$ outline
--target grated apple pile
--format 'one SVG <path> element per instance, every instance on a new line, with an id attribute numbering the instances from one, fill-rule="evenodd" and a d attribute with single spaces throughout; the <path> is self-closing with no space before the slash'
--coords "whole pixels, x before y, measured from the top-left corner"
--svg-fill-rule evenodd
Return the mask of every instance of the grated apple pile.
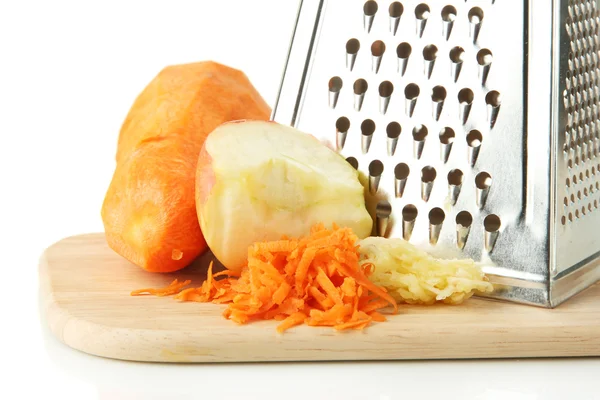
<path id="1" fill-rule="evenodd" d="M 430 305 L 440 302 L 455 305 L 460 304 L 477 293 L 488 293 L 493 291 L 493 287 L 483 272 L 480 266 L 470 259 L 458 260 L 448 260 L 436 258 L 425 251 L 402 239 L 375 237 L 369 237 L 359 241 L 359 249 L 362 264 L 373 264 L 373 271 L 369 278 L 373 283 L 388 290 L 389 294 L 399 303 Z"/>

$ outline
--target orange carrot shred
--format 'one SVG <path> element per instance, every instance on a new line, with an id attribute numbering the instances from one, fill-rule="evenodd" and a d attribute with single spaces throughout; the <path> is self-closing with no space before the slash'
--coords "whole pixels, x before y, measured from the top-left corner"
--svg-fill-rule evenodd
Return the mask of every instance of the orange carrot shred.
<path id="1" fill-rule="evenodd" d="M 179 283 L 176 278 L 170 285 L 164 288 L 154 289 L 156 288 L 148 288 L 136 290 L 130 293 L 131 296 L 138 296 L 147 294 L 151 295 L 160 296 L 168 296 L 176 294 L 180 292 L 184 288 L 182 287 L 188 286 L 191 282 L 191 280 L 187 280 L 183 282 Z"/>
<path id="2" fill-rule="evenodd" d="M 296 325 L 321 326 L 332 327 L 336 330 L 362 330 L 374 322 L 384 322 L 387 318 L 379 311 L 391 306 L 394 312 L 398 311 L 397 304 L 384 288 L 377 286 L 368 279 L 374 268 L 368 264 L 361 266 L 357 236 L 348 228 L 341 228 L 334 224 L 330 230 L 322 224 L 316 224 L 310 230 L 310 235 L 298 238 L 283 237 L 276 241 L 253 243 L 248 249 L 248 263 L 240 272 L 224 271 L 213 274 L 213 262 L 209 266 L 206 279 L 199 288 L 182 289 L 191 281 L 179 282 L 175 280 L 168 287 L 160 289 L 145 289 L 134 291 L 130 295 L 152 294 L 159 296 L 175 295 L 175 299 L 183 301 L 208 302 L 227 305 L 222 316 L 239 324 L 244 324 L 257 320 L 271 320 L 282 321 L 277 327 L 277 332 L 282 333 Z"/>

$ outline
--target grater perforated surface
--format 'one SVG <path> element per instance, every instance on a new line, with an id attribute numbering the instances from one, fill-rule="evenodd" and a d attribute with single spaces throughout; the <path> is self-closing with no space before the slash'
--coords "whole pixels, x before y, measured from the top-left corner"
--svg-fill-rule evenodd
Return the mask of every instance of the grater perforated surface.
<path id="1" fill-rule="evenodd" d="M 600 268 L 595 268 L 600 250 L 600 236 L 593 233 L 600 224 L 600 124 L 599 18 L 597 1 L 554 0 L 558 7 L 535 1 L 453 0 L 437 1 L 303 0 L 278 101 L 273 118 L 315 135 L 337 150 L 363 175 L 368 208 L 375 222 L 373 234 L 406 239 L 430 251 L 447 256 L 468 257 L 483 262 L 498 287 L 493 297 L 553 307 L 598 278 Z"/>
<path id="2" fill-rule="evenodd" d="M 600 227 L 600 55 L 600 9 L 595 0 L 571 0 L 563 4 L 563 19 L 561 25 L 562 44 L 566 48 L 562 51 L 560 90 L 562 100 L 560 104 L 562 118 L 560 124 L 557 164 L 557 230 L 559 247 L 556 269 L 558 274 L 563 273 L 600 250 L 600 235 L 597 231 Z M 589 235 L 581 235 L 586 231 L 596 233 Z"/>

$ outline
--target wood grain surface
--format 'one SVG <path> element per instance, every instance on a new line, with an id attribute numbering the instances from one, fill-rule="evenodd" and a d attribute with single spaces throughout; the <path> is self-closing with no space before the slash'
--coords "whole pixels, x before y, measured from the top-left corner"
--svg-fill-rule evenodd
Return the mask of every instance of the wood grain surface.
<path id="1" fill-rule="evenodd" d="M 211 256 L 207 254 L 185 270 L 169 274 L 151 274 L 128 262 L 108 248 L 102 233 L 96 233 L 67 238 L 49 247 L 41 257 L 39 268 L 43 311 L 53 333 L 65 344 L 80 351 L 99 356 L 126 360 L 164 362 L 253 362 L 276 361 L 500 358 L 535 357 L 600 356 L 600 285 L 595 285 L 556 309 L 546 309 L 473 298 L 462 306 L 401 306 L 399 314 L 390 317 L 388 322 L 373 325 L 364 331 L 337 332 L 332 329 L 300 326 L 278 335 L 275 330 L 277 322 L 265 321 L 240 326 L 221 317 L 224 306 L 211 304 L 181 303 L 170 297 L 130 297 L 130 291 L 139 288 L 165 286 L 175 278 L 192 280 L 199 285 L 204 280 L 206 265 Z"/>

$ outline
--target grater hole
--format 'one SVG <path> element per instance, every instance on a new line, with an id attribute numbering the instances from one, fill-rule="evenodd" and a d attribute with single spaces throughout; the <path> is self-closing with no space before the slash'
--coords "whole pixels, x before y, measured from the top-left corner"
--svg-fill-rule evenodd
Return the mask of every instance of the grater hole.
<path id="1" fill-rule="evenodd" d="M 443 102 L 445 99 L 447 94 L 446 89 L 442 86 L 438 85 L 433 88 L 432 91 L 431 98 L 432 96 L 432 101 L 437 103 L 439 102 Z"/>
<path id="2" fill-rule="evenodd" d="M 564 200 L 564 205 L 567 206 L 569 205 L 569 201 L 567 197 L 565 197 Z"/>
<path id="3" fill-rule="evenodd" d="M 358 160 L 356 158 L 352 157 L 347 157 L 346 160 L 354 169 L 358 170 L 358 165 L 359 167 Z"/>
<path id="4" fill-rule="evenodd" d="M 479 189 L 484 190 L 489 189 L 492 183 L 492 178 L 490 174 L 486 172 L 482 172 L 477 175 L 475 179 L 476 187 Z"/>
<path id="5" fill-rule="evenodd" d="M 484 227 L 486 231 L 487 232 L 492 233 L 497 232 L 500 230 L 501 226 L 501 220 L 498 216 L 494 214 L 489 214 L 491 215 L 486 216 L 484 220 Z"/>
<path id="6" fill-rule="evenodd" d="M 578 208 L 576 211 L 575 209 L 575 218 L 578 219 L 580 218 L 580 213 Z"/>
<path id="7" fill-rule="evenodd" d="M 570 197 L 571 203 L 575 203 L 575 195 L 573 194 L 572 193 Z"/>
<path id="8" fill-rule="evenodd" d="M 403 6 L 400 2 L 396 1 L 396 2 L 391 3 L 389 7 L 389 16 L 393 18 L 400 18 L 402 15 L 404 11 L 404 7 Z"/>
<path id="9" fill-rule="evenodd" d="M 350 127 L 350 122 L 348 118 L 346 117 L 341 117 L 337 119 L 336 124 L 336 130 L 339 132 L 348 132 Z"/>
<path id="10" fill-rule="evenodd" d="M 369 175 L 373 177 L 380 177 L 384 171 L 384 167 L 383 163 L 379 160 L 373 160 L 369 165 L 368 169 L 369 171 Z"/>
<path id="11" fill-rule="evenodd" d="M 375 16 L 378 10 L 378 6 L 377 2 L 373 0 L 370 0 L 364 3 L 363 11 L 366 16 L 371 16 L 369 17 Z"/>
<path id="12" fill-rule="evenodd" d="M 339 93 L 343 86 L 343 82 L 341 78 L 337 76 L 334 77 L 329 80 L 329 91 L 333 93 Z"/>
<path id="13" fill-rule="evenodd" d="M 493 59 L 493 57 L 492 52 L 488 49 L 481 49 L 477 54 L 477 61 L 479 65 L 484 66 L 488 66 L 492 63 Z"/>
<path id="14" fill-rule="evenodd" d="M 346 51 L 348 54 L 355 55 L 359 52 L 360 48 L 360 43 L 357 39 L 353 38 L 346 43 Z"/>
<path id="15" fill-rule="evenodd" d="M 472 130 L 468 133 L 467 138 L 467 142 L 469 146 L 469 147 L 476 148 L 481 146 L 483 137 L 482 136 L 481 132 L 477 130 Z"/>
<path id="16" fill-rule="evenodd" d="M 417 20 L 427 20 L 430 14 L 430 9 L 428 5 L 424 3 L 420 3 L 422 4 L 417 5 L 415 9 L 415 16 Z"/>
<path id="17" fill-rule="evenodd" d="M 422 169 L 421 174 L 421 179 L 423 183 L 431 183 L 435 181 L 437 174 L 436 169 L 430 166 L 427 166 Z"/>
<path id="18" fill-rule="evenodd" d="M 383 41 L 379 40 L 373 42 L 371 48 L 371 52 L 374 57 L 382 57 L 385 52 L 386 48 L 386 47 Z"/>
<path id="19" fill-rule="evenodd" d="M 376 126 L 374 121 L 370 119 L 365 119 L 361 124 L 361 129 L 362 135 L 366 136 L 370 136 L 374 134 L 376 127 Z"/>
<path id="20" fill-rule="evenodd" d="M 464 58 L 465 50 L 461 47 L 457 46 L 453 48 L 452 48 L 449 53 L 450 60 L 454 63 L 462 63 Z"/>
<path id="21" fill-rule="evenodd" d="M 497 91 L 491 91 L 489 92 L 488 92 L 485 98 L 486 104 L 491 106 L 495 108 L 500 106 L 501 104 L 501 96 L 499 92 Z"/>
<path id="22" fill-rule="evenodd" d="M 433 61 L 436 59 L 437 55 L 438 49 L 435 45 L 431 44 L 426 46 L 425 46 L 423 50 L 423 56 L 426 61 Z"/>
<path id="23" fill-rule="evenodd" d="M 464 104 L 471 105 L 474 99 L 474 94 L 472 90 L 467 88 L 463 88 L 458 94 L 458 97 L 459 103 Z"/>
<path id="24" fill-rule="evenodd" d="M 409 83 L 405 88 L 405 91 L 404 91 L 406 99 L 410 100 L 414 100 L 418 97 L 420 93 L 420 89 L 418 85 L 413 83 Z"/>
<path id="25" fill-rule="evenodd" d="M 452 169 L 448 174 L 448 184 L 454 186 L 458 186 L 462 185 L 464 176 L 463 172 L 459 169 Z"/>
<path id="26" fill-rule="evenodd" d="M 445 219 L 445 215 L 444 211 L 440 208 L 439 207 L 435 207 L 430 210 L 428 217 L 429 217 L 429 221 L 431 225 L 439 225 L 443 223 Z"/>
<path id="27" fill-rule="evenodd" d="M 472 215 L 467 211 L 462 211 L 457 214 L 457 215 L 455 220 L 456 224 L 466 228 L 470 227 L 472 225 L 473 219 Z"/>
<path id="28" fill-rule="evenodd" d="M 482 9 L 478 7 L 474 7 L 469 10 L 468 17 L 469 21 L 473 24 L 480 24 L 482 21 L 484 17 L 484 13 Z"/>
<path id="29" fill-rule="evenodd" d="M 410 169 L 408 165 L 404 163 L 398 163 L 394 169 L 394 174 L 396 179 L 399 180 L 403 180 L 407 179 L 410 173 Z"/>
<path id="30" fill-rule="evenodd" d="M 566 216 L 562 216 L 561 221 L 562 225 L 566 225 Z"/>
<path id="31" fill-rule="evenodd" d="M 412 49 L 411 45 L 407 42 L 403 42 L 398 45 L 396 50 L 398 58 L 403 59 L 407 59 L 411 55 Z"/>
<path id="32" fill-rule="evenodd" d="M 384 81 L 380 84 L 379 89 L 379 93 L 381 97 L 389 97 L 392 95 L 394 88 L 393 84 L 389 81 Z"/>
<path id="33" fill-rule="evenodd" d="M 457 11 L 455 7 L 451 5 L 448 5 L 443 8 L 441 12 L 442 20 L 446 22 L 452 22 L 456 19 L 457 13 Z"/>
<path id="34" fill-rule="evenodd" d="M 574 220 L 572 212 L 569 212 L 568 217 L 569 221 L 572 222 L 573 222 L 573 218 Z"/>
<path id="35" fill-rule="evenodd" d="M 570 184 L 570 180 L 568 177 L 566 180 L 566 186 L 569 187 L 570 187 L 571 183 Z"/>
<path id="36" fill-rule="evenodd" d="M 594 208 L 597 209 L 598 209 L 598 201 L 596 200 L 594 200 Z"/>
<path id="37" fill-rule="evenodd" d="M 368 89 L 368 84 L 366 80 L 361 78 L 357 80 L 356 80 L 353 86 L 354 92 L 357 95 L 364 95 Z"/>
<path id="38" fill-rule="evenodd" d="M 426 126 L 424 125 L 418 125 L 413 128 L 413 137 L 415 141 L 420 142 L 421 142 L 425 140 L 428 134 L 428 130 Z"/>
<path id="39" fill-rule="evenodd" d="M 411 222 L 415 221 L 418 216 L 418 211 L 417 207 L 411 204 L 407 204 L 403 209 L 402 212 L 403 220 L 407 222 Z"/>
<path id="40" fill-rule="evenodd" d="M 387 137 L 391 139 L 394 139 L 399 137 L 401 133 L 401 125 L 397 122 L 392 122 L 387 125 L 386 130 Z"/>
<path id="41" fill-rule="evenodd" d="M 454 143 L 453 142 L 455 138 L 455 133 L 453 129 L 449 127 L 445 127 L 440 131 L 439 138 L 440 142 L 445 145 L 450 145 L 448 144 Z"/>

